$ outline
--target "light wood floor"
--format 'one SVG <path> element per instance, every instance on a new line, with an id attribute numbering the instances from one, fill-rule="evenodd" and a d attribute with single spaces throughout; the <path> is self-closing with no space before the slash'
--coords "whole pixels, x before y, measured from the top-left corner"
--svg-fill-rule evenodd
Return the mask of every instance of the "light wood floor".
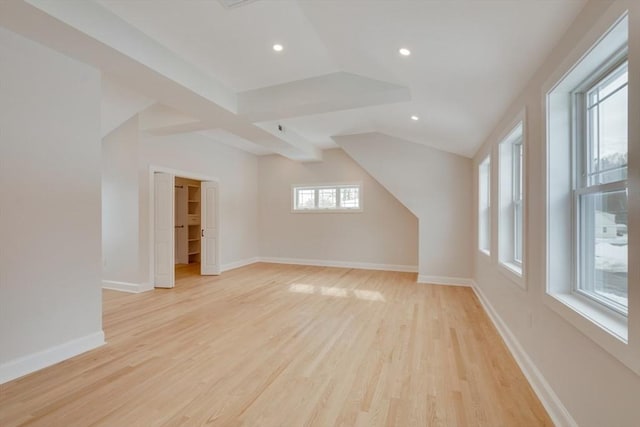
<path id="1" fill-rule="evenodd" d="M 553 425 L 470 289 L 415 284 L 415 274 L 314 267 L 256 264 L 214 277 L 192 276 L 193 268 L 180 268 L 177 288 L 134 295 L 104 290 L 104 327 L 108 345 L 0 387 L 0 425 L 79 426 L 304 426 L 542 426 Z"/>

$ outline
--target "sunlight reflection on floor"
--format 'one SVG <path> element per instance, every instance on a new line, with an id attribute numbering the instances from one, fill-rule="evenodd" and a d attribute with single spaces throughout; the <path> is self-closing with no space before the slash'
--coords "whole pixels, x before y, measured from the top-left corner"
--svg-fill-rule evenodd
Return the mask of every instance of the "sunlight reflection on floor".
<path id="1" fill-rule="evenodd" d="M 356 289 L 354 290 L 337 287 L 316 286 L 307 284 L 301 284 L 297 283 L 289 285 L 289 291 L 291 292 L 307 294 L 317 294 L 325 296 L 344 298 L 351 296 L 361 300 L 386 302 L 386 301 L 383 295 L 377 291 Z"/>

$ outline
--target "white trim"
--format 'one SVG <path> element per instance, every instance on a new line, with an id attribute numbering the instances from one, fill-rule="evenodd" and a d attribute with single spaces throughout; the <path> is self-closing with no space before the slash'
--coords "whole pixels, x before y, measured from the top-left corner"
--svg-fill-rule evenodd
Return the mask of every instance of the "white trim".
<path id="1" fill-rule="evenodd" d="M 525 105 L 512 119 L 502 132 L 502 137 L 498 139 L 497 146 L 497 225 L 495 239 L 497 246 L 497 258 L 499 270 L 508 278 L 523 290 L 527 289 L 526 275 L 527 243 L 528 238 L 527 233 L 528 216 L 527 212 L 528 200 L 528 182 L 527 165 L 529 152 L 528 135 L 527 107 Z M 521 152 L 523 160 L 520 173 L 523 192 L 521 201 L 522 221 L 521 237 L 522 241 L 522 262 L 518 266 L 513 260 L 515 252 L 515 231 L 512 208 L 513 204 L 513 159 L 512 155 L 513 143 L 519 139 L 521 143 Z M 509 214 L 505 216 L 505 205 L 509 206 Z M 504 149 L 508 149 L 509 153 L 505 157 Z M 509 194 L 505 195 L 505 186 Z M 504 163 L 508 156 L 508 164 Z M 505 246 L 505 239 L 508 243 Z"/>
<path id="2" fill-rule="evenodd" d="M 555 425 L 559 427 L 577 427 L 578 425 L 544 377 L 515 336 L 491 304 L 475 281 L 472 281 L 472 288 L 488 316 L 496 328 L 518 365 L 551 418 Z"/>
<path id="3" fill-rule="evenodd" d="M 269 257 L 261 257 L 259 261 L 267 263 L 283 264 L 302 265 L 325 267 L 329 267 L 348 268 L 374 270 L 391 271 L 417 273 L 418 269 L 416 265 L 405 265 L 383 264 L 360 262 L 341 261 L 329 260 L 317 260 L 290 258 Z"/>
<path id="4" fill-rule="evenodd" d="M 34 353 L 12 360 L 0 365 L 0 385 L 5 383 L 60 362 L 80 354 L 96 348 L 105 344 L 103 330 L 60 344 L 38 352 Z"/>
<path id="5" fill-rule="evenodd" d="M 250 265 L 261 261 L 259 257 L 253 257 L 246 259 L 232 262 L 224 264 L 221 265 L 221 272 L 225 272 L 234 269 Z"/>
<path id="6" fill-rule="evenodd" d="M 106 280 L 102 280 L 102 288 L 117 291 L 132 293 L 138 293 L 148 291 L 154 288 L 149 284 L 140 284 L 125 282 L 114 281 Z"/>
<path id="7" fill-rule="evenodd" d="M 421 284 L 428 284 L 441 285 L 454 286 L 471 287 L 473 280 L 468 278 L 463 278 L 440 276 L 421 275 L 418 276 L 417 282 Z"/>

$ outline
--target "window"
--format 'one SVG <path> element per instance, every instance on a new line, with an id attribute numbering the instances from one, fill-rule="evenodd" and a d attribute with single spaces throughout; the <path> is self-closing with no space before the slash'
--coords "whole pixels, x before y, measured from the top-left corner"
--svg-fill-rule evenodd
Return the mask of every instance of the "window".
<path id="1" fill-rule="evenodd" d="M 362 211 L 361 192 L 361 184 L 341 184 L 339 185 L 305 186 L 293 186 L 293 212 L 358 212 Z"/>
<path id="2" fill-rule="evenodd" d="M 488 156 L 479 164 L 478 173 L 478 181 L 479 185 L 478 192 L 479 207 L 478 218 L 478 243 L 480 251 L 489 255 L 490 251 L 491 221 L 491 208 L 490 185 L 490 157 Z"/>
<path id="3" fill-rule="evenodd" d="M 517 275 L 516 282 L 521 285 L 523 257 L 523 226 L 524 222 L 523 189 L 523 121 L 519 122 L 499 144 L 499 259 L 501 267 L 506 268 L 508 272 Z"/>
<path id="4" fill-rule="evenodd" d="M 636 75 L 633 62 L 627 63 L 629 21 L 627 13 L 621 10 L 621 16 L 613 22 L 613 16 L 602 17 L 597 26 L 604 32 L 591 31 L 580 44 L 584 47 L 571 53 L 576 63 L 563 62 L 554 74 L 560 79 L 544 87 L 546 94 L 545 115 L 546 137 L 544 163 L 546 182 L 544 188 L 546 204 L 543 217 L 546 255 L 542 261 L 545 265 L 546 287 L 543 301 L 550 308 L 640 376 L 640 347 L 632 343 L 640 343 L 640 329 L 629 321 L 629 315 L 640 307 L 635 307 L 636 299 L 628 297 L 628 283 L 638 283 L 638 273 L 629 268 L 628 241 L 634 239 L 633 217 L 639 212 L 628 208 L 637 192 L 633 187 L 638 181 L 631 178 L 638 176 L 638 166 L 628 160 L 629 141 L 638 141 L 637 127 L 628 126 L 628 96 L 636 95 L 628 90 L 628 77 Z"/>
<path id="5" fill-rule="evenodd" d="M 588 80 L 576 90 L 574 95 L 577 127 L 575 142 L 576 170 L 574 197 L 574 206 L 576 230 L 576 266 L 574 290 L 624 315 L 628 312 L 628 239 L 627 218 L 628 114 L 627 107 L 628 85 L 628 64 L 624 58 L 605 71 Z"/>

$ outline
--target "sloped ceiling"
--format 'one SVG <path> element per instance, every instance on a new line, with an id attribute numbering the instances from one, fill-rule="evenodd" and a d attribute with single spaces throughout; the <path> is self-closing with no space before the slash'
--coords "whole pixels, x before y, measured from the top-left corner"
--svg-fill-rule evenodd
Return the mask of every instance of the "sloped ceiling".
<path id="1" fill-rule="evenodd" d="M 319 148 L 335 146 L 332 136 L 348 133 L 378 132 L 465 156 L 472 155 L 587 1 L 583 0 L 542 1 L 538 0 L 436 0 L 254 1 L 228 9 L 217 0 L 64 0 L 9 0 L 0 3 L 0 24 L 100 68 L 147 97 L 194 119 L 187 125 L 166 126 L 155 133 L 195 131 L 252 144 L 254 152 L 273 152 L 301 160 L 319 159 Z M 397 54 L 401 46 L 413 52 L 408 58 Z M 283 44 L 282 52 L 273 52 L 272 44 Z"/>

